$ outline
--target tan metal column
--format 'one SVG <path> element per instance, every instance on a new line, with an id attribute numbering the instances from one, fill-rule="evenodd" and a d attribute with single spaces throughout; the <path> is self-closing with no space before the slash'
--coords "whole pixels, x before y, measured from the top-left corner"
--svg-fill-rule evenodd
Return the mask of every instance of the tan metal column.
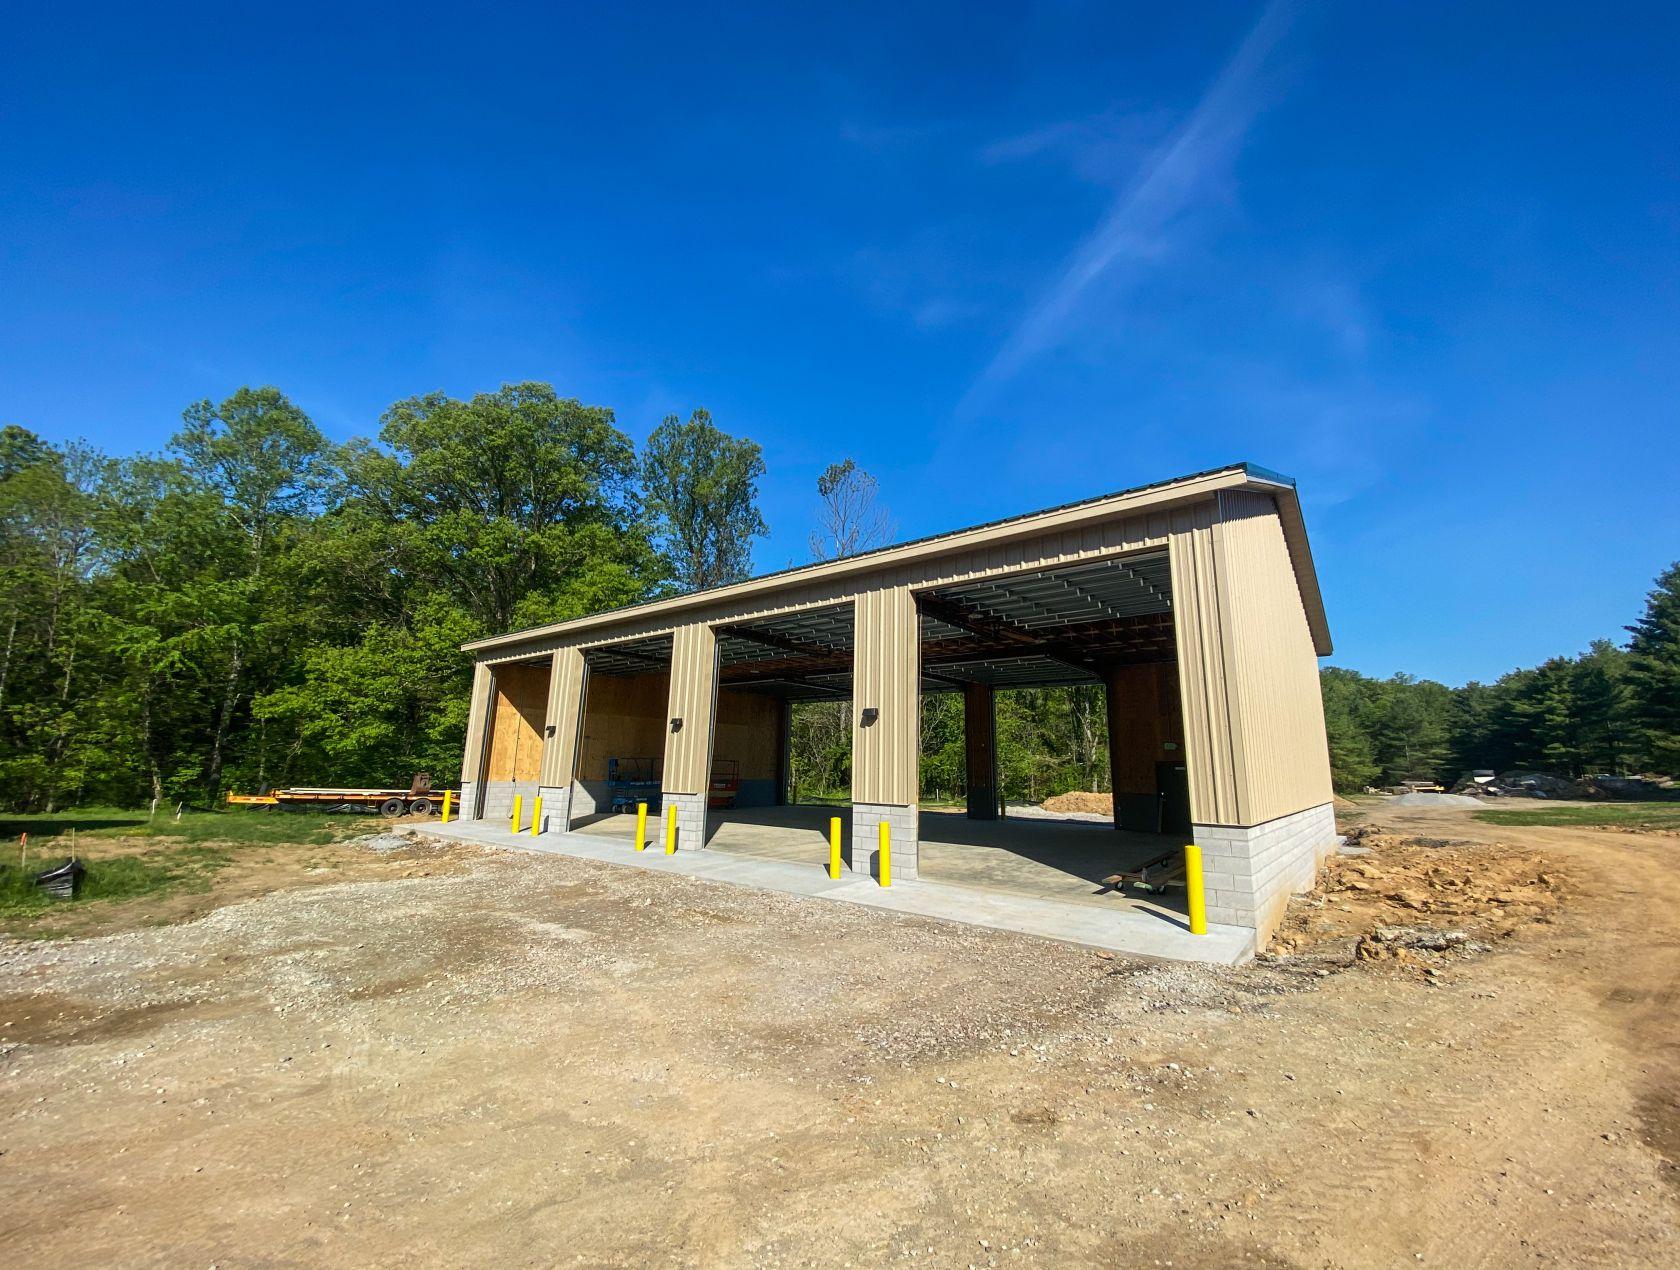
<path id="1" fill-rule="evenodd" d="M 855 604 L 853 687 L 853 823 L 851 867 L 854 871 L 874 873 L 878 870 L 877 833 L 881 820 L 890 824 L 894 877 L 915 879 L 919 824 L 920 626 L 914 595 L 907 585 L 860 593 Z"/>
<path id="2" fill-rule="evenodd" d="M 674 634 L 662 788 L 665 808 L 676 807 L 680 849 L 695 849 L 704 846 L 718 671 L 717 639 L 710 625 L 696 624 L 678 628 Z"/>
<path id="3" fill-rule="evenodd" d="M 569 829 L 573 783 L 575 775 L 587 681 L 587 665 L 580 648 L 561 648 L 552 657 L 539 786 L 545 812 L 545 832 L 564 832 Z"/>
<path id="4" fill-rule="evenodd" d="M 479 791 L 488 733 L 493 687 L 493 672 L 487 664 L 477 663 L 474 670 L 461 773 L 460 813 L 463 819 L 479 817 Z"/>

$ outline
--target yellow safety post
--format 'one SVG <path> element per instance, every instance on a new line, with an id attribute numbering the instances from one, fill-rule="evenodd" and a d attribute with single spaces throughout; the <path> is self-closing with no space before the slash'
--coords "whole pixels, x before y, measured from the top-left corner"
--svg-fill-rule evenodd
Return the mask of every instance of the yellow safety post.
<path id="1" fill-rule="evenodd" d="M 442 796 L 441 811 L 441 823 L 447 824 L 450 818 L 452 791 L 445 791 Z"/>
<path id="2" fill-rule="evenodd" d="M 830 820 L 828 875 L 832 879 L 839 880 L 841 873 L 841 818 L 835 817 Z"/>
<path id="3" fill-rule="evenodd" d="M 1204 935 L 1208 934 L 1201 850 L 1195 844 L 1187 844 L 1185 848 L 1186 881 L 1190 932 L 1195 935 Z"/>
<path id="4" fill-rule="evenodd" d="M 638 803 L 637 808 L 635 840 L 635 850 L 639 852 L 645 849 L 647 842 L 646 832 L 647 824 L 647 803 Z"/>
<path id="5" fill-rule="evenodd" d="M 665 854 L 670 855 L 675 854 L 677 847 L 677 806 L 673 804 L 667 808 L 666 823 Z"/>
<path id="6" fill-rule="evenodd" d="M 879 886 L 891 887 L 890 843 L 890 829 L 888 821 L 880 821 L 878 828 L 879 870 Z"/>
<path id="7" fill-rule="evenodd" d="M 531 836 L 538 836 L 540 832 L 542 808 L 542 799 L 539 793 L 534 800 L 531 826 L 529 832 Z"/>
<path id="8" fill-rule="evenodd" d="M 518 834 L 521 817 L 522 795 L 515 794 L 513 799 L 510 826 L 510 833 Z"/>

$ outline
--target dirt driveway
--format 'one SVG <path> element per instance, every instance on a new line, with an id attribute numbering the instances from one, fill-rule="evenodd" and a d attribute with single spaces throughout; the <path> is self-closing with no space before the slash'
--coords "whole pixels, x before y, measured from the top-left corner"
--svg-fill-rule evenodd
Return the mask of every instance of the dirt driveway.
<path id="1" fill-rule="evenodd" d="M 1237 970 L 1146 964 L 1019 937 L 558 858 L 447 851 L 427 873 L 268 893 L 178 924 L 66 942 L 0 942 L 0 1244 L 10 1265 L 873 1265 L 1674 1265 L 1680 1208 L 1680 1021 L 1680 837 L 1580 830 L 1494 829 L 1453 810 L 1381 818 L 1393 832 L 1456 840 L 1394 895 L 1439 926 L 1455 875 L 1500 859 L 1558 902 L 1503 899 L 1475 935 L 1489 950 L 1358 960 L 1348 934 L 1383 898 L 1382 845 L 1334 889 L 1299 906 L 1290 956 Z"/>

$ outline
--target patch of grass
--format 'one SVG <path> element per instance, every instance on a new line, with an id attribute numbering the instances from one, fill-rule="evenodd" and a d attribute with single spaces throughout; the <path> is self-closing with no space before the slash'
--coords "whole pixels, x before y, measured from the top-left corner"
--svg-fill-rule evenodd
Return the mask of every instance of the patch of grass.
<path id="1" fill-rule="evenodd" d="M 1476 811 L 1473 818 L 1492 824 L 1508 826 L 1615 827 L 1649 830 L 1680 829 L 1680 801 L 1665 802 L 1639 802 L 1599 804 L 1587 806 L 1526 806 L 1520 809 L 1502 808 Z"/>
<path id="2" fill-rule="evenodd" d="M 223 842 L 256 845 L 298 844 L 323 845 L 362 833 L 377 832 L 382 822 L 374 816 L 234 809 L 202 812 L 187 811 L 177 820 L 173 811 L 160 808 L 154 819 L 147 812 L 92 806 L 48 814 L 24 815 L 0 815 L 0 842 L 16 843 L 20 834 L 29 833 L 32 852 L 38 843 L 43 850 L 68 854 L 73 830 L 75 839 L 150 838 L 187 843 Z"/>
<path id="3" fill-rule="evenodd" d="M 230 863 L 229 853 L 200 845 L 156 849 L 136 854 L 103 856 L 96 853 L 80 856 L 87 872 L 74 900 L 58 900 L 39 892 L 33 881 L 40 872 L 63 863 L 64 852 L 36 852 L 32 844 L 27 863 L 20 868 L 15 846 L 7 849 L 5 859 L 0 861 L 0 916 L 21 916 L 93 902 L 119 900 L 158 895 L 182 889 L 201 891 L 207 889 L 215 872 Z"/>

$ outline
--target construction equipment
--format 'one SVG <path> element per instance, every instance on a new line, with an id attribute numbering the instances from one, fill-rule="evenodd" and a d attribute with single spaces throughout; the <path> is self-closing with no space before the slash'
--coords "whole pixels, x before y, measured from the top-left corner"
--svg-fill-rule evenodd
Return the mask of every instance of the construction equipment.
<path id="1" fill-rule="evenodd" d="M 661 761 L 653 757 L 608 757 L 607 804 L 614 813 L 631 813 L 641 804 L 646 804 L 657 812 L 660 807 L 662 787 L 661 776 Z"/>
<path id="2" fill-rule="evenodd" d="M 714 809 L 734 807 L 740 788 L 740 774 L 738 760 L 717 760 L 712 763 L 708 794 L 708 807 Z"/>
<path id="3" fill-rule="evenodd" d="M 430 815 L 442 791 L 433 790 L 430 775 L 422 773 L 416 775 L 408 790 L 367 788 L 301 787 L 268 791 L 253 795 L 228 793 L 228 805 L 335 813 L 376 812 L 390 819 L 406 814 Z M 446 791 L 457 799 L 457 791 Z"/>

